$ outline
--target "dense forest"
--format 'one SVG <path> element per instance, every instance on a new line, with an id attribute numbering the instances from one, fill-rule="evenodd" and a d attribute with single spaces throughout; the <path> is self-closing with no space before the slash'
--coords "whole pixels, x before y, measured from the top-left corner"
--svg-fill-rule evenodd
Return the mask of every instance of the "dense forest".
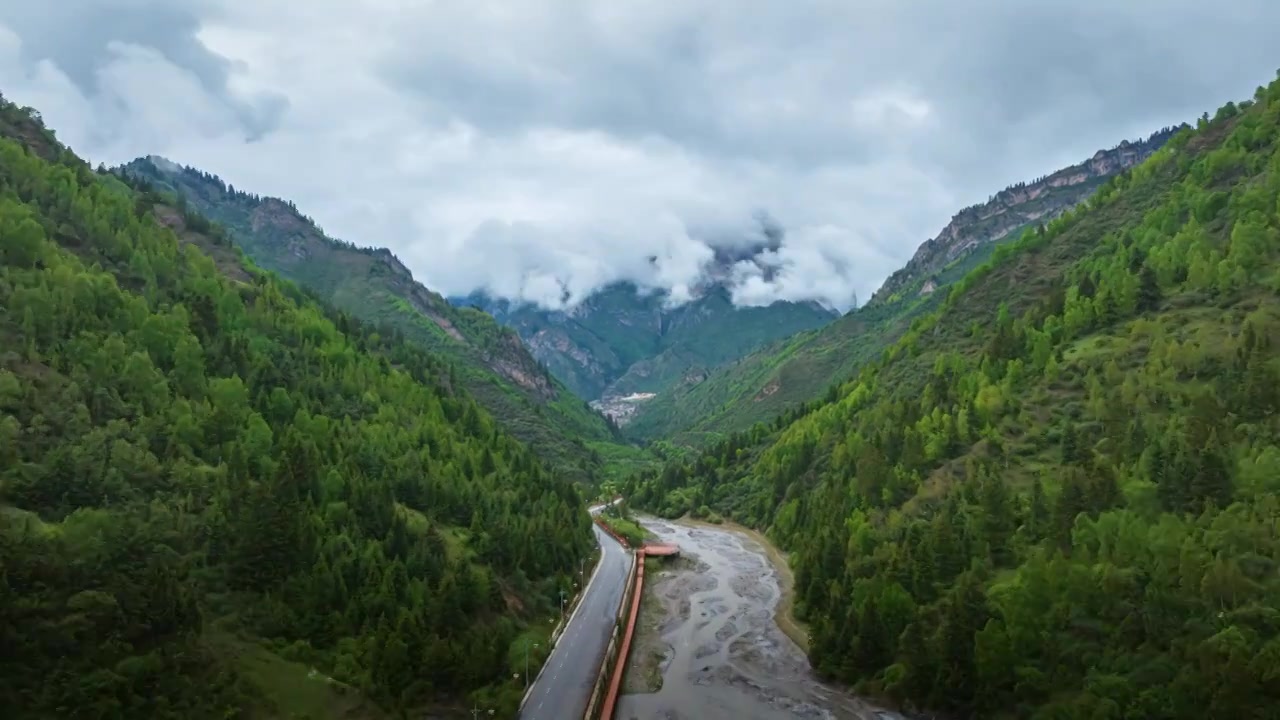
<path id="1" fill-rule="evenodd" d="M 595 483 L 615 468 L 636 468 L 649 460 L 642 451 L 619 442 L 617 428 L 570 391 L 531 355 L 514 330 L 502 326 L 492 317 L 471 307 L 455 307 L 416 280 L 398 257 L 385 248 L 362 248 L 326 234 L 291 202 L 244 192 L 230 185 L 217 176 L 159 158 L 142 158 L 114 170 L 131 182 L 173 193 L 178 201 L 225 227 L 230 240 L 258 265 L 304 287 L 358 320 L 393 326 L 406 340 L 450 361 L 461 385 L 510 433 L 530 446 L 556 473 L 578 482 Z"/>
<path id="2" fill-rule="evenodd" d="M 394 331 L 361 324 L 245 261 L 216 225 L 89 167 L 56 142 L 34 112 L 5 103 L 0 106 L 0 707 L 7 718 L 212 718 L 289 716 L 262 688 L 266 671 L 245 661 L 276 653 L 316 670 L 326 683 L 395 711 L 460 698 L 479 688 L 508 711 L 519 698 L 512 650 L 528 623 L 545 625 L 558 592 L 594 545 L 579 491 L 545 469 L 528 448 L 510 437 L 461 389 L 446 363 L 404 342 Z"/>
<path id="3" fill-rule="evenodd" d="M 1088 203 L 998 249 L 880 357 L 819 401 L 727 439 L 701 455 L 634 478 L 624 490 L 633 503 L 668 515 L 721 513 L 763 529 L 794 554 L 798 611 L 811 627 L 813 664 L 823 673 L 907 708 L 935 710 L 952 717 L 1111 718 L 1278 718 L 1280 709 L 1280 366 L 1280 90 L 1280 80 L 1180 133 L 1146 162 L 1104 184 Z"/>

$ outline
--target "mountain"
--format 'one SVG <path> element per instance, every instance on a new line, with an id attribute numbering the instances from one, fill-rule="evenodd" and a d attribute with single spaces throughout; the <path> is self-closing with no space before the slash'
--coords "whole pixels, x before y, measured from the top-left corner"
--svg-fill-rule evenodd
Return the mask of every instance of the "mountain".
<path id="1" fill-rule="evenodd" d="M 559 608 L 552 605 L 593 547 L 591 525 L 576 486 L 550 470 L 452 380 L 449 360 L 315 301 L 301 288 L 249 263 L 216 224 L 145 186 L 91 168 L 55 140 L 34 112 L 0 101 L 0 573 L 0 707 L 14 720 L 76 716 L 107 718 L 408 717 L 477 700 L 513 715 L 523 687 L 512 678 L 524 641 L 544 641 Z"/>
<path id="2" fill-rule="evenodd" d="M 306 287 L 328 302 L 364 321 L 389 327 L 425 348 L 448 358 L 458 379 L 509 431 L 538 451 L 566 476 L 579 481 L 595 481 L 605 472 L 605 458 L 633 459 L 639 454 L 615 443 L 615 433 L 606 420 L 558 381 L 528 352 L 518 335 L 476 309 L 455 307 L 414 279 L 410 271 L 388 249 L 363 248 L 331 238 L 288 201 L 246 193 L 212 175 L 156 156 L 135 160 L 119 170 L 124 175 L 145 180 L 161 190 L 178 194 L 180 201 L 227 228 L 233 241 L 256 263 Z"/>
<path id="3" fill-rule="evenodd" d="M 718 513 L 764 529 L 792 555 L 798 615 L 809 624 L 812 660 L 821 673 L 899 705 L 954 717 L 1119 718 L 1271 717 L 1280 701 L 1280 391 L 1280 83 L 1279 79 L 1248 102 L 1230 104 L 1173 137 L 1147 161 L 1105 182 L 1086 203 L 996 249 L 880 355 L 820 400 L 728 438 L 698 456 L 633 479 L 624 490 L 633 503 L 669 515 Z"/>
<path id="4" fill-rule="evenodd" d="M 1135 142 L 1123 141 L 1116 147 L 1097 151 L 1090 159 L 1062 169 L 1029 183 L 1021 182 L 1004 189 L 984 203 L 971 206 L 958 212 L 938 235 L 922 244 L 907 265 L 891 274 L 873 296 L 867 305 L 894 301 L 910 291 L 925 295 L 937 287 L 940 273 L 950 264 L 981 246 L 1017 235 L 1021 230 L 1034 223 L 1046 223 L 1087 198 L 1107 179 L 1142 162 L 1167 142 L 1183 126 L 1161 129 L 1146 139 Z"/>
<path id="5" fill-rule="evenodd" d="M 907 331 L 913 321 L 935 308 L 947 293 L 941 291 L 990 258 L 999 243 L 1016 239 L 1024 229 L 1046 223 L 1088 198 L 1107 180 L 1141 162 L 1165 144 L 1178 128 L 1160 130 L 1144 140 L 1120 145 L 1030 183 L 1021 182 L 999 192 L 987 202 L 959 211 L 937 237 L 924 243 L 906 266 L 891 275 L 868 303 L 824 327 L 776 342 L 707 374 L 700 382 L 678 386 L 638 408 L 625 433 L 636 439 L 674 438 L 678 443 L 699 446 L 774 417 L 798 403 L 809 401 L 880 353 Z"/>
<path id="6" fill-rule="evenodd" d="M 519 333 L 535 357 L 579 395 L 594 400 L 623 426 L 638 404 L 624 400 L 630 396 L 661 395 L 683 384 L 699 382 L 711 369 L 741 357 L 769 342 L 831 322 L 839 313 L 814 302 L 780 302 L 758 307 L 736 307 L 724 284 L 713 280 L 700 289 L 693 300 L 671 308 L 666 292 L 643 292 L 631 283 L 618 283 L 605 287 L 566 311 L 551 311 L 528 305 L 518 305 L 480 293 L 454 301 L 482 308 Z M 719 264 L 708 269 L 710 276 L 724 270 L 737 258 L 724 256 Z"/>

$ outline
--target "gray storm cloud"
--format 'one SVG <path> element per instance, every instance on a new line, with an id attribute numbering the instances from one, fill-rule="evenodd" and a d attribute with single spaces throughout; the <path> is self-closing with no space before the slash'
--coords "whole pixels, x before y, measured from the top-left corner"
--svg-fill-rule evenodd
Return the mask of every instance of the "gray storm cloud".
<path id="1" fill-rule="evenodd" d="M 284 94 L 238 95 L 227 87 L 232 61 L 208 49 L 197 37 L 202 17 L 214 12 L 218 4 L 204 0 L 177 2 L 162 0 L 54 0 L 50 2 L 5 2 L 0 9 L 0 21 L 18 40 L 15 59 L 27 67 L 54 67 L 86 100 L 107 95 L 120 99 L 119 88 L 112 85 L 121 80 L 143 82 L 136 74 L 121 79 L 121 67 L 140 64 L 156 67 L 164 65 L 182 75 L 217 109 L 214 113 L 239 127 L 243 141 L 256 141 L 275 128 L 289 105 Z M 105 127 L 101 132 L 108 137 L 117 128 Z M 116 122 L 129 123 L 132 119 L 127 113 Z M 164 93 L 163 85 L 152 90 Z"/>
<path id="2" fill-rule="evenodd" d="M 1032 178 L 1249 94 L 1274 76 L 1271 30 L 1280 25 L 1280 4 L 1267 0 L 1233 0 L 1230 11 L 1193 0 L 898 1 L 668 2 L 313 0 L 301 14 L 295 1 L 273 0 L 63 0 L 36 4 L 0 0 L 0 93 L 40 109 L 62 138 L 94 162 L 117 163 L 154 152 L 220 175 L 238 187 L 291 199 L 337 238 L 392 249 L 429 286 L 451 295 L 477 290 L 551 306 L 571 305 L 605 284 L 625 279 L 687 299 L 714 270 L 741 304 L 813 299 L 841 308 L 869 294 L 958 210 L 1020 180 Z"/>

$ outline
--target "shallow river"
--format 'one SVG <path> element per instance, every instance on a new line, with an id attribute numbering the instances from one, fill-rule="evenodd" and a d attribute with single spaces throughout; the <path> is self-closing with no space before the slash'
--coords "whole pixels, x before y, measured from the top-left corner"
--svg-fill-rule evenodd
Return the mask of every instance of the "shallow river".
<path id="1" fill-rule="evenodd" d="M 644 657 L 660 656 L 661 686 L 659 692 L 623 694 L 615 716 L 621 720 L 740 720 L 839 719 L 876 720 L 900 717 L 888 712 L 880 713 L 856 697 L 816 681 L 803 651 L 779 629 L 773 616 L 781 595 L 778 573 L 759 544 L 745 535 L 729 530 L 646 519 L 641 522 L 663 541 L 679 545 L 681 558 L 646 576 L 646 601 L 637 628 L 629 673 L 645 673 Z M 656 595 L 662 605 L 651 602 Z"/>

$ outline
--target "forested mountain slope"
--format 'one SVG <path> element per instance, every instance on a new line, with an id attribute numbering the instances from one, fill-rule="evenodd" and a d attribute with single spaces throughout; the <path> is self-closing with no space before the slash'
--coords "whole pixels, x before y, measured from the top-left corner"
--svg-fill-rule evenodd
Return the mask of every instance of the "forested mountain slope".
<path id="1" fill-rule="evenodd" d="M 443 297 L 414 280 L 409 270 L 387 249 L 362 248 L 329 237 L 291 203 L 245 192 L 210 174 L 156 157 L 135 160 L 119 170 L 125 175 L 144 179 L 160 189 L 173 192 L 197 211 L 228 228 L 230 237 L 254 262 L 312 290 L 328 302 L 364 321 L 390 324 L 412 341 L 448 359 L 460 381 L 506 428 L 545 457 L 557 471 L 575 480 L 594 481 L 600 477 L 604 460 L 596 450 L 604 450 L 607 457 L 616 438 L 606 419 L 566 388 L 533 357 L 514 331 L 499 324 L 491 316 L 472 308 L 451 306 Z"/>
<path id="2" fill-rule="evenodd" d="M 592 547 L 590 523 L 575 487 L 549 471 L 453 382 L 447 362 L 315 302 L 296 287 L 248 265 L 216 226 L 92 169 L 58 144 L 30 112 L 6 103 L 0 105 L 0 648 L 0 705 L 6 718 L 192 718 L 380 716 L 367 698 L 388 709 L 418 708 L 487 686 L 491 701 L 509 710 L 520 697 L 510 656 L 525 625 L 547 628 L 553 598 Z"/>
<path id="3" fill-rule="evenodd" d="M 643 292 L 632 283 L 622 282 L 602 288 L 576 306 L 562 311 L 551 311 L 529 305 L 517 305 L 478 294 L 459 300 L 491 312 L 502 322 L 516 329 L 538 358 L 574 390 L 615 415 L 619 425 L 626 425 L 632 413 L 644 406 L 619 401 L 635 393 L 664 395 L 688 383 L 696 383 L 711 369 L 738 359 L 769 342 L 824 325 L 839 315 L 817 303 L 779 301 L 766 306 L 736 307 L 726 286 L 720 280 L 732 273 L 732 263 L 751 258 L 765 246 L 730 253 L 722 250 L 704 269 L 707 279 L 689 302 L 668 308 L 666 292 Z"/>
<path id="4" fill-rule="evenodd" d="M 812 627 L 812 658 L 820 671 L 906 705 L 937 709 L 958 717 L 1106 718 L 1280 717 L 1280 293 L 1280 85 L 1279 80 L 1245 103 L 1227 105 L 1193 131 L 1182 131 L 1147 162 L 1108 183 L 1085 205 L 1006 246 L 952 289 L 938 310 L 918 319 L 886 355 L 817 403 L 770 427 L 735 436 L 694 460 L 633 481 L 627 492 L 634 502 L 670 514 L 715 510 L 763 528 L 793 553 L 799 610 Z"/>
<path id="5" fill-rule="evenodd" d="M 771 419 L 789 408 L 818 398 L 830 384 L 845 380 L 904 334 L 914 319 L 937 309 L 949 286 L 989 259 L 999 243 L 1016 240 L 1025 228 L 1043 224 L 1088 198 L 1108 179 L 1146 159 L 1171 138 L 1176 128 L 1165 128 L 1144 139 L 1099 151 L 1089 159 L 1030 182 L 1020 182 L 995 194 L 989 201 L 960 210 L 937 236 L 921 245 L 909 263 L 891 276 L 869 302 L 824 327 L 789 337 L 708 373 L 700 382 L 682 385 L 642 406 L 625 430 L 628 436 L 643 440 L 662 438 L 692 446 L 705 446 L 731 432 L 744 430 L 759 421 Z"/>

